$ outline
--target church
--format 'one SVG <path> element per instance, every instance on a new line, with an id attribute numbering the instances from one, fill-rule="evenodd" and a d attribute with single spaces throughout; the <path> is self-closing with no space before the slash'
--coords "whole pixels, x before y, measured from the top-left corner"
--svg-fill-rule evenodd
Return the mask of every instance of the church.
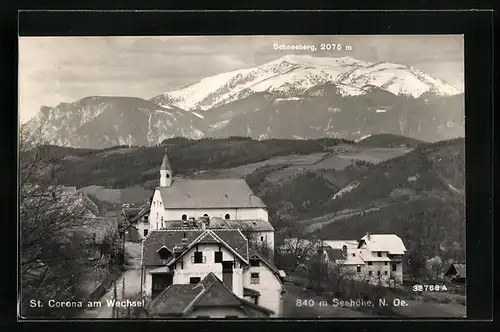
<path id="1" fill-rule="evenodd" d="M 267 208 L 260 198 L 255 195 L 244 179 L 190 179 L 174 178 L 173 170 L 169 161 L 167 152 L 165 152 L 160 169 L 160 186 L 155 189 L 150 203 L 149 224 L 149 233 L 156 230 L 192 227 L 239 229 L 251 233 L 253 239 L 267 245 L 274 251 L 274 230 L 268 220 Z"/>

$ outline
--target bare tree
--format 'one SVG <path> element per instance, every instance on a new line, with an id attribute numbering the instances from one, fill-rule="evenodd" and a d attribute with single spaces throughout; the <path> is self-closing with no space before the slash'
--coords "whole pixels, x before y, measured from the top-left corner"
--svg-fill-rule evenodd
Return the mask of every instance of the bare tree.
<path id="1" fill-rule="evenodd" d="M 277 259 L 281 260 L 280 262 L 282 266 L 286 266 L 290 272 L 294 272 L 299 266 L 306 267 L 305 264 L 310 257 L 315 254 L 318 248 L 318 244 L 317 241 L 313 241 L 300 237 L 294 238 L 286 238 L 283 245 L 277 248 Z"/>
<path id="2" fill-rule="evenodd" d="M 28 299 L 38 299 L 43 300 L 51 298 L 72 297 L 79 272 L 77 268 L 83 259 L 79 247 L 81 240 L 75 230 L 87 210 L 81 199 L 65 192 L 64 188 L 58 184 L 58 177 L 62 169 L 57 156 L 51 153 L 50 147 L 43 142 L 40 135 L 33 131 L 29 132 L 26 126 L 22 126 L 19 135 L 19 188 L 20 256 L 22 306 L 25 310 Z M 27 311 L 22 311 L 25 316 Z"/>

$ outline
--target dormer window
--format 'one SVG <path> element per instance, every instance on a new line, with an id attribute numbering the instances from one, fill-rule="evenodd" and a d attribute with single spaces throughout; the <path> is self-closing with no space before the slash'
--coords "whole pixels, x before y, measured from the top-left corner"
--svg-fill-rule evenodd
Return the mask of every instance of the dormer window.
<path id="1" fill-rule="evenodd" d="M 185 214 L 183 214 L 181 218 L 181 219 L 185 221 L 186 219 L 187 221 L 187 215 Z"/>
<path id="2" fill-rule="evenodd" d="M 226 214 L 225 217 L 226 220 L 229 220 L 230 219 L 230 215 L 228 214 Z"/>
<path id="3" fill-rule="evenodd" d="M 160 259 L 164 260 L 168 259 L 171 255 L 170 249 L 169 251 L 165 246 L 163 246 L 157 251 L 160 257 Z"/>

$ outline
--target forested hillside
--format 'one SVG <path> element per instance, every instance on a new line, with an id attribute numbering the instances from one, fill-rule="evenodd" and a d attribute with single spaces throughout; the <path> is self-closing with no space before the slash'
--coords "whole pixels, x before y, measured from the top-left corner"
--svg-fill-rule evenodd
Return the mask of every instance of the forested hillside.
<path id="1" fill-rule="evenodd" d="M 199 170 L 206 170 L 226 168 L 262 161 L 275 156 L 281 156 L 293 154 L 303 155 L 323 152 L 340 143 L 353 143 L 340 139 L 294 140 L 267 140 L 259 141 L 248 138 L 235 137 L 227 139 L 208 139 L 194 140 L 179 138 L 164 140 L 162 144 L 154 147 L 138 147 L 120 146 L 99 150 L 84 150 L 53 146 L 48 146 L 49 154 L 63 166 L 64 170 L 60 175 L 60 180 L 62 184 L 80 187 L 92 185 L 97 185 L 115 188 L 121 188 L 138 185 L 147 185 L 153 188 L 157 180 L 159 168 L 166 148 L 168 149 L 169 158 L 175 175 L 188 176 Z"/>

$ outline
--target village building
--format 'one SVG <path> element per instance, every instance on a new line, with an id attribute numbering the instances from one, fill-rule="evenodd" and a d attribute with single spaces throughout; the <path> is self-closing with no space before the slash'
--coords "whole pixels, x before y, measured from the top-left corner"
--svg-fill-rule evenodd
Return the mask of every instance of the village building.
<path id="1" fill-rule="evenodd" d="M 339 273 L 346 277 L 379 285 L 386 286 L 391 286 L 403 283 L 403 270 L 402 263 L 406 250 L 402 240 L 396 234 L 370 234 L 368 233 L 359 240 L 332 241 L 326 240 L 322 241 L 323 245 L 322 255 L 325 261 Z"/>
<path id="2" fill-rule="evenodd" d="M 146 311 L 148 317 L 164 318 L 169 317 L 198 318 L 225 318 L 268 317 L 274 312 L 237 296 L 213 273 L 210 273 L 197 284 L 173 284 L 166 289 L 147 306 Z"/>
<path id="3" fill-rule="evenodd" d="M 208 218 L 209 224 L 205 227 L 214 228 L 241 229 L 250 240 L 268 248 L 270 252 L 269 258 L 272 259 L 274 251 L 274 229 L 270 224 L 266 205 L 252 191 L 244 179 L 174 179 L 172 169 L 166 152 L 160 168 L 160 186 L 154 190 L 148 213 L 144 212 L 142 221 L 137 228 L 145 236 L 153 231 L 175 227 L 202 225 Z"/>
<path id="4" fill-rule="evenodd" d="M 454 263 L 449 266 L 449 267 L 444 274 L 445 278 L 452 282 L 463 284 L 465 284 L 466 280 L 466 264 L 464 263 Z"/>
<path id="5" fill-rule="evenodd" d="M 122 230 L 125 234 L 128 241 L 135 242 L 141 241 L 148 235 L 149 229 L 149 220 L 150 206 L 149 201 L 137 207 L 132 207 L 128 206 L 122 207 L 122 217 L 123 219 Z"/>
<path id="6" fill-rule="evenodd" d="M 239 229 L 180 228 L 180 229 L 153 230 L 143 242 L 141 287 L 145 298 L 153 300 L 149 305 L 148 314 L 155 316 L 179 315 L 185 317 L 201 316 L 220 317 L 232 316 L 243 317 L 267 316 L 278 317 L 282 315 L 282 298 L 285 291 L 280 273 L 275 266 L 261 255 L 249 249 L 248 240 Z M 213 298 L 210 292 L 214 292 L 224 298 L 229 298 L 228 302 L 209 301 L 203 305 L 202 297 Z M 170 304 L 173 298 L 183 302 L 188 296 L 191 300 L 186 300 L 185 307 Z"/>

